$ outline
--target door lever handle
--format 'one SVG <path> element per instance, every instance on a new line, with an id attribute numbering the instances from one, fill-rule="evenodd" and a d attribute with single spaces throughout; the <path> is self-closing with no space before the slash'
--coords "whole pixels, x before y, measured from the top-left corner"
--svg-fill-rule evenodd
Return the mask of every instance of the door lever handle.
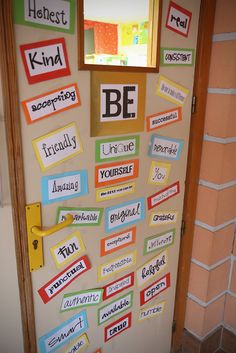
<path id="1" fill-rule="evenodd" d="M 31 232 L 35 235 L 39 236 L 40 237 L 44 237 L 52 234 L 66 227 L 72 223 L 74 219 L 72 215 L 68 213 L 68 214 L 65 215 L 65 220 L 47 229 L 41 229 L 40 227 L 36 226 L 32 226 L 31 228 Z"/>

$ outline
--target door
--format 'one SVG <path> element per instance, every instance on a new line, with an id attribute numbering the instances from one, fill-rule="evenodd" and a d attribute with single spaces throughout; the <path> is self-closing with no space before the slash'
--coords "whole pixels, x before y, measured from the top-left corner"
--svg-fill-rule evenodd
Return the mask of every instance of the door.
<path id="1" fill-rule="evenodd" d="M 194 71 L 194 62 L 200 1 L 178 1 L 178 5 L 164 0 L 162 10 L 161 44 L 163 56 L 160 74 L 142 74 L 142 80 L 146 80 L 146 95 L 139 97 L 145 107 L 146 122 L 142 129 L 124 130 L 119 134 L 115 131 L 103 136 L 90 136 L 90 110 L 97 87 L 93 83 L 98 78 L 102 84 L 113 84 L 114 74 L 110 73 L 103 83 L 103 75 L 77 70 L 77 32 L 61 33 L 51 28 L 39 28 L 22 24 L 14 24 L 22 142 L 23 149 L 26 205 L 42 202 L 42 225 L 47 227 L 63 219 L 64 213 L 72 213 L 74 217 L 73 225 L 43 239 L 44 261 L 42 267 L 31 272 L 33 304 L 34 310 L 37 348 L 38 352 L 69 352 L 83 350 L 93 352 L 100 348 L 104 353 L 113 351 L 117 353 L 127 351 L 140 353 L 144 351 L 163 353 L 170 352 L 174 303 L 186 169 Z M 64 49 L 65 59 L 64 71 L 55 70 L 45 78 L 40 71 L 36 76 L 28 71 L 25 53 L 41 43 L 46 47 L 49 42 Z M 71 99 L 71 105 L 42 119 L 34 118 L 43 106 L 37 101 L 46 97 L 43 103 L 56 109 L 49 97 L 56 94 L 65 103 L 69 91 L 78 86 L 77 104 Z M 58 51 L 51 60 L 41 50 L 41 59 L 31 53 L 31 66 L 42 65 L 54 59 L 50 66 L 55 66 L 62 60 Z M 189 32 L 186 26 L 184 35 L 180 33 L 186 24 L 179 22 L 177 14 L 186 14 L 189 20 Z M 128 174 L 132 167 L 136 171 L 132 177 L 117 179 L 120 170 Z M 36 112 L 33 119 L 27 114 L 29 105 Z M 117 141 L 125 149 L 118 155 L 116 151 Z M 109 147 L 110 160 L 100 153 Z M 51 182 L 52 187 L 50 199 L 45 191 Z M 176 26 L 166 23 L 167 18 L 172 18 Z M 80 179 L 80 191 L 74 176 Z M 59 151 L 69 151 L 57 158 Z M 98 179 L 104 177 L 108 174 L 106 182 Z M 127 73 L 127 84 L 136 83 L 130 81 Z M 112 193 L 121 196 L 111 199 Z M 63 195 L 53 198 L 56 193 Z"/>

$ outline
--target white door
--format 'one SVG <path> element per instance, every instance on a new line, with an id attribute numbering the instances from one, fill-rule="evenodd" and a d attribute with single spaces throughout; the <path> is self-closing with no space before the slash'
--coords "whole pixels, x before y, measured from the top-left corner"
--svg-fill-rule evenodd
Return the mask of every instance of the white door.
<path id="1" fill-rule="evenodd" d="M 78 70 L 77 59 L 77 34 L 62 32 L 53 29 L 14 24 L 15 31 L 20 99 L 26 199 L 28 204 L 42 202 L 42 227 L 48 227 L 63 219 L 64 213 L 71 212 L 74 217 L 74 224 L 43 239 L 44 266 L 32 272 L 36 333 L 39 352 L 76 352 L 82 350 L 92 353 L 100 348 L 103 353 L 137 352 L 164 353 L 170 352 L 182 209 L 184 193 L 194 71 L 194 60 L 196 46 L 200 0 L 178 0 L 178 4 L 163 0 L 162 14 L 161 45 L 166 65 L 160 65 L 160 74 L 142 74 L 146 81 L 145 119 L 142 131 L 135 129 L 126 133 L 119 134 L 115 131 L 105 136 L 90 137 L 90 105 L 95 103 L 89 97 L 95 92 L 91 89 L 90 76 L 97 78 L 96 74 Z M 104 84 L 114 84 L 114 73 L 107 74 Z M 79 91 L 80 103 L 73 99 L 76 85 Z M 50 114 L 42 119 L 38 119 L 47 108 Z M 63 12 L 58 10 L 58 17 L 63 22 Z M 182 19 L 184 15 L 188 17 L 189 27 Z M 122 148 L 121 152 L 115 150 L 118 142 Z M 42 71 L 51 65 L 50 73 Z M 126 82 L 131 84 L 128 73 Z M 48 45 L 52 45 L 50 55 Z"/>

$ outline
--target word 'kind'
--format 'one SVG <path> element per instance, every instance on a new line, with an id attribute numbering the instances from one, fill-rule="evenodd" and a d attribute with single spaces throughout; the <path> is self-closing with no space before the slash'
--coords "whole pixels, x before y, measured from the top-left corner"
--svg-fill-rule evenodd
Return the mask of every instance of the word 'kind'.
<path id="1" fill-rule="evenodd" d="M 70 71 L 64 38 L 55 39 L 23 45 L 20 46 L 21 53 L 24 66 L 29 83 L 35 83 L 68 75 L 70 75 Z"/>

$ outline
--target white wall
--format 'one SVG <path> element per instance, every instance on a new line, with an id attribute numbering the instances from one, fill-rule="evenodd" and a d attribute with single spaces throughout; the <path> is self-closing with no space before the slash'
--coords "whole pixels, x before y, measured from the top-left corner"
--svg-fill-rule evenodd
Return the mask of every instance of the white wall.
<path id="1" fill-rule="evenodd" d="M 0 353 L 24 353 L 23 345 L 22 326 L 21 319 L 20 304 L 15 252 L 14 236 L 12 220 L 12 208 L 10 204 L 10 198 L 8 174 L 7 156 L 6 149 L 6 141 L 4 131 L 4 127 L 2 93 L 1 84 L 0 87 L 0 247 L 1 251 L 0 256 L 0 284 L 1 288 L 0 293 Z"/>

